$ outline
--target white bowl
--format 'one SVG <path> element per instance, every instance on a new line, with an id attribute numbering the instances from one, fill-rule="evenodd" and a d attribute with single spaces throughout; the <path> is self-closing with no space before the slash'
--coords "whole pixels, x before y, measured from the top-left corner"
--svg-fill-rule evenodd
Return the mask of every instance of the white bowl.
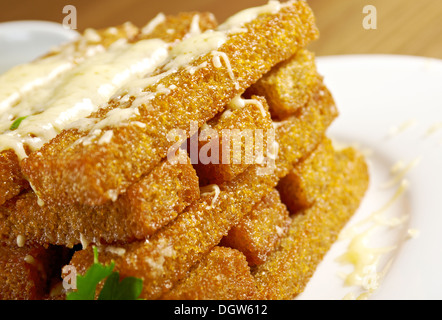
<path id="1" fill-rule="evenodd" d="M 46 21 L 36 21 L 31 20 L 27 21 L 15 21 L 0 23 L 0 74 L 18 64 L 29 62 L 49 51 L 53 47 L 62 43 L 72 40 L 79 36 L 77 31 L 65 28 L 62 24 Z"/>

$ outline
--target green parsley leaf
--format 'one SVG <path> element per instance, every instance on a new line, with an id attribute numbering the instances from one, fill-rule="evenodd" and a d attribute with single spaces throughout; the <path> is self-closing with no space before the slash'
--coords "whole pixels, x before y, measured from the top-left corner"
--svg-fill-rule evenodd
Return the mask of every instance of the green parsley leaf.
<path id="1" fill-rule="evenodd" d="M 29 116 L 22 116 L 24 117 L 20 117 L 15 120 L 10 127 L 11 132 L 12 131 L 17 129 L 23 120 L 27 118 Z"/>
<path id="2" fill-rule="evenodd" d="M 107 279 L 105 284 L 102 289 L 98 298 L 98 300 L 137 300 L 142 290 L 143 280 L 133 277 L 127 277 L 120 281 L 118 272 L 113 272 Z"/>
<path id="3" fill-rule="evenodd" d="M 120 277 L 118 272 L 113 271 L 115 264 L 114 262 L 106 266 L 99 264 L 97 248 L 93 246 L 94 254 L 94 263 L 87 271 L 84 276 L 77 275 L 77 290 L 68 293 L 66 299 L 69 300 L 94 300 L 96 295 L 97 285 L 102 281 L 106 279 L 105 283 L 98 297 L 98 300 L 136 300 L 141 293 L 142 289 L 142 280 L 137 278 L 129 277 L 125 278 L 121 281 L 119 281 Z"/>
<path id="4" fill-rule="evenodd" d="M 68 292 L 66 299 L 69 300 L 94 300 L 95 298 L 96 288 L 99 282 L 111 275 L 114 268 L 114 262 L 107 266 L 104 266 L 98 262 L 98 254 L 97 249 L 98 248 L 94 247 L 94 262 L 92 266 L 88 269 L 84 276 L 77 275 L 77 290 L 72 292 Z"/>

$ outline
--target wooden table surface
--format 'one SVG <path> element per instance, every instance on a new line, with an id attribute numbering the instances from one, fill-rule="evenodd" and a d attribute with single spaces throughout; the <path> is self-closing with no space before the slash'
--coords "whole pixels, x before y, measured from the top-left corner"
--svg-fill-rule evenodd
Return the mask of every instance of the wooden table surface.
<path id="1" fill-rule="evenodd" d="M 353 54 L 365 54 L 374 53 L 416 55 L 438 58 L 442 59 L 442 0 L 308 0 L 315 13 L 321 34 L 321 38 L 309 47 L 318 55 Z M 100 28 L 118 24 L 129 20 L 140 27 L 159 12 L 172 13 L 196 10 L 213 12 L 220 22 L 237 11 L 252 6 L 265 4 L 268 0 L 166 0 L 158 1 L 136 0 L 73 0 L 69 1 L 49 0 L 2 0 L 2 9 L 0 13 L 0 22 L 15 20 L 47 20 L 62 23 L 66 15 L 63 11 L 64 6 L 68 4 L 75 6 L 77 13 L 77 27 L 79 32 L 88 27 Z M 369 13 L 363 13 L 363 8 L 371 4 L 376 10 L 376 29 L 365 29 L 362 23 Z"/>

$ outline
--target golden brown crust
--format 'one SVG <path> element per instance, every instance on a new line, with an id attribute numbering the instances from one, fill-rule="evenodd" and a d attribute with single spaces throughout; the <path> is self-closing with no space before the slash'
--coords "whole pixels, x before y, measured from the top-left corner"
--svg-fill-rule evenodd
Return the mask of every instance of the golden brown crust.
<path id="1" fill-rule="evenodd" d="M 24 237 L 27 245 L 34 244 L 53 244 L 71 247 L 80 243 L 86 245 L 90 243 L 100 244 L 123 243 L 145 239 L 174 219 L 191 203 L 199 198 L 199 180 L 187 156 L 186 161 L 174 165 L 167 161 L 163 162 L 148 175 L 132 186 L 114 202 L 101 206 L 67 205 L 63 206 L 39 205 L 37 197 L 32 191 L 19 196 L 0 208 L 0 233 L 2 242 L 13 244 L 18 236 Z"/>
<path id="2" fill-rule="evenodd" d="M 90 48 L 98 45 L 107 48 L 120 39 L 125 39 L 129 41 L 133 41 L 138 36 L 140 31 L 138 27 L 128 21 L 126 23 L 113 27 L 98 29 L 89 28 L 84 31 L 77 40 L 63 44 L 57 47 L 56 47 L 47 54 L 37 59 L 44 59 L 49 57 L 67 52 L 71 52 L 76 63 L 80 62 L 88 55 L 88 51 Z"/>
<path id="3" fill-rule="evenodd" d="M 52 280 L 56 278 L 61 279 L 61 266 L 67 262 L 63 259 L 69 258 L 67 252 L 64 248 L 58 247 L 51 247 L 47 248 L 40 246 L 21 248 L 0 246 L 0 300 L 40 300 L 45 298 Z"/>
<path id="4" fill-rule="evenodd" d="M 105 146 L 94 143 L 87 146 L 75 146 L 61 150 L 54 154 L 43 152 L 32 155 L 23 161 L 23 169 L 40 197 L 45 201 L 77 202 L 92 205 L 101 204 L 109 200 L 109 192 L 120 194 L 143 175 L 151 170 L 166 154 L 172 143 L 167 140 L 167 134 L 173 129 L 186 130 L 193 119 L 200 126 L 224 108 L 231 99 L 255 82 L 275 64 L 286 59 L 317 36 L 313 15 L 304 1 L 299 1 L 275 14 L 262 15 L 246 26 L 249 32 L 231 34 L 219 50 L 228 56 L 235 79 L 230 78 L 229 68 L 216 68 L 212 62 L 213 57 L 210 53 L 195 60 L 191 65 L 198 66 L 207 61 L 207 66 L 192 74 L 183 68 L 161 80 L 155 85 L 145 88 L 145 92 L 156 92 L 159 85 L 168 89 L 172 84 L 176 89 L 167 95 L 161 94 L 151 100 L 148 106 L 142 104 L 139 108 L 140 115 L 132 119 L 145 124 L 145 129 L 133 124 L 112 128 L 114 137 L 110 143 Z M 76 132 L 66 131 L 60 135 L 69 137 Z M 117 101 L 108 108 L 114 108 L 122 105 Z M 92 117 L 100 117 L 100 113 L 109 111 L 105 108 Z M 52 198 L 56 189 L 58 195 L 57 199 Z M 58 144 L 63 138 L 59 137 Z"/>
<path id="5" fill-rule="evenodd" d="M 259 292 L 266 299 L 292 299 L 297 295 L 302 292 L 317 266 L 336 239 L 341 229 L 357 209 L 368 186 L 368 172 L 367 165 L 362 155 L 352 149 L 347 149 L 336 153 L 335 159 L 337 168 L 333 175 L 327 191 L 312 207 L 300 212 L 294 216 L 287 237 L 282 240 L 278 249 L 272 253 L 267 261 L 255 269 L 253 273 L 256 279 Z"/>
<path id="6" fill-rule="evenodd" d="M 298 110 L 297 115 L 291 116 L 280 122 L 276 122 L 276 134 L 279 147 L 278 161 L 285 164 L 282 166 L 277 166 L 275 170 L 280 171 L 278 175 L 282 177 L 286 175 L 297 162 L 306 157 L 315 150 L 324 137 L 327 129 L 338 115 L 338 111 L 335 104 L 333 97 L 329 90 L 322 84 L 315 93 L 310 101 L 302 108 Z"/>
<path id="7" fill-rule="evenodd" d="M 218 244 L 233 226 L 240 222 L 245 215 L 252 210 L 253 206 L 257 203 L 276 186 L 279 179 L 288 173 L 295 163 L 308 155 L 303 153 L 308 149 L 314 149 L 321 141 L 326 129 L 333 119 L 326 110 L 335 110 L 333 102 L 328 95 L 319 95 L 317 100 L 312 104 L 312 108 L 306 108 L 302 116 L 287 121 L 277 131 L 277 141 L 287 144 L 290 148 L 280 148 L 276 162 L 276 169 L 266 174 L 259 173 L 263 166 L 257 164 L 248 167 L 245 171 L 234 179 L 223 183 L 219 185 L 219 195 L 215 190 L 201 194 L 200 200 L 193 203 L 169 225 L 158 232 L 147 242 L 138 242 L 124 246 L 126 251 L 122 257 L 104 250 L 100 256 L 100 261 L 107 263 L 114 259 L 116 267 L 122 277 L 131 276 L 143 279 L 143 288 L 142 297 L 148 299 L 157 299 L 168 291 L 172 285 L 184 277 L 191 268 L 213 247 Z M 92 250 L 86 249 L 75 253 L 71 262 L 80 273 L 84 272 L 93 260 Z M 298 131 L 310 125 L 298 119 L 316 122 L 314 126 L 322 131 L 305 137 Z M 318 116 L 316 109 L 322 110 L 323 116 Z"/>
<path id="8" fill-rule="evenodd" d="M 78 64 L 82 61 L 89 55 L 88 51 L 95 46 L 100 46 L 107 48 L 117 41 L 123 39 L 129 42 L 136 42 L 140 40 L 159 38 L 167 42 L 173 42 L 183 38 L 190 31 L 194 17 L 198 15 L 198 26 L 200 30 L 204 30 L 214 28 L 217 24 L 213 15 L 209 13 L 188 12 L 175 15 L 167 15 L 162 22 L 156 25 L 150 32 L 145 34 L 137 27 L 129 22 L 113 27 L 96 30 L 94 29 L 88 29 L 82 33 L 78 40 L 62 45 L 54 49 L 50 53 L 38 59 L 43 59 L 71 52 L 74 64 Z M 29 184 L 21 171 L 19 160 L 12 150 L 0 151 L 0 205 L 17 195 L 23 190 L 29 187 Z"/>
<path id="9" fill-rule="evenodd" d="M 203 163 L 200 158 L 197 164 L 194 165 L 198 175 L 202 184 L 217 184 L 234 179 L 238 175 L 243 172 L 249 166 L 256 162 L 256 157 L 258 142 L 255 135 L 259 130 L 262 130 L 262 152 L 265 157 L 267 146 L 267 142 L 265 138 L 269 132 L 273 128 L 271 119 L 266 100 L 261 97 L 251 97 L 260 104 L 262 108 L 254 104 L 248 104 L 236 110 L 227 110 L 209 121 L 208 124 L 208 129 L 202 128 L 200 132 L 200 137 L 202 132 L 212 130 L 217 132 L 216 138 L 205 141 L 199 141 L 198 147 L 199 153 L 205 156 L 204 149 L 211 145 L 211 141 L 218 140 L 217 147 L 219 152 L 215 156 L 219 163 Z M 211 148 L 210 158 L 214 153 L 215 148 Z"/>
<path id="10" fill-rule="evenodd" d="M 107 263 L 114 259 L 116 267 L 122 277 L 131 276 L 143 279 L 143 287 L 142 298 L 149 299 L 157 299 L 168 291 L 172 285 L 184 277 L 193 265 L 199 262 L 206 253 L 219 242 L 232 226 L 239 222 L 246 212 L 249 212 L 256 202 L 276 185 L 277 179 L 275 175 L 258 176 L 251 166 L 242 174 L 235 179 L 220 186 L 220 192 L 213 206 L 212 202 L 216 197 L 215 192 L 202 194 L 200 200 L 193 203 L 169 225 L 155 234 L 148 242 L 137 242 L 122 247 L 126 250 L 124 256 L 119 256 L 106 251 L 99 254 L 100 261 Z M 92 251 L 90 249 L 76 252 L 71 262 L 80 272 L 84 272 L 92 261 Z"/>
<path id="11" fill-rule="evenodd" d="M 8 150 L 0 152 L 0 206 L 8 200 L 19 194 L 23 190 L 29 188 L 29 184 L 22 174 L 17 155 L 11 150 Z"/>
<path id="12" fill-rule="evenodd" d="M 286 233 L 291 221 L 287 208 L 281 201 L 279 194 L 277 190 L 273 190 L 260 201 L 254 207 L 239 223 L 230 229 L 228 235 L 223 238 L 220 245 L 234 248 L 242 252 L 246 257 L 249 265 L 253 266 L 261 264 L 267 259 L 267 257 L 277 246 Z"/>
<path id="13" fill-rule="evenodd" d="M 201 32 L 208 29 L 213 29 L 217 27 L 217 22 L 213 14 L 205 12 L 183 12 L 176 15 L 165 15 L 163 20 L 152 29 L 145 33 L 142 32 L 138 34 L 136 40 L 141 39 L 152 39 L 159 38 L 166 42 L 170 42 L 171 43 L 182 39 L 189 34 L 189 30 L 191 30 L 193 22 L 197 21 L 197 26 Z M 194 21 L 195 17 L 197 20 Z"/>
<path id="14" fill-rule="evenodd" d="M 164 300 L 248 300 L 257 298 L 257 292 L 254 278 L 251 274 L 245 256 L 240 252 L 236 250 L 219 246 L 215 246 L 203 259 L 200 263 L 195 266 L 184 279 L 183 279 L 160 299 Z"/>
<path id="15" fill-rule="evenodd" d="M 312 206 L 316 200 L 321 198 L 322 195 L 328 187 L 328 183 L 332 177 L 329 173 L 335 171 L 335 153 L 331 141 L 326 137 L 317 148 L 303 161 L 296 166 L 283 178 L 279 182 L 277 188 L 281 196 L 282 201 L 287 207 L 292 215 L 301 210 Z"/>
<path id="16" fill-rule="evenodd" d="M 20 186 L 21 173 L 17 160 L 5 151 L 0 154 L 0 177 L 16 174 L 15 185 L 5 184 L 11 192 L 0 198 L 0 281 L 0 298 L 21 299 L 65 299 L 65 292 L 50 290 L 60 285 L 61 263 L 70 263 L 82 276 L 95 260 L 91 244 L 98 244 L 98 260 L 105 264 L 113 262 L 121 278 L 136 277 L 143 281 L 141 299 L 291 299 L 301 292 L 344 225 L 358 207 L 368 185 L 367 166 L 362 156 L 350 148 L 335 152 L 325 132 L 338 114 L 333 98 L 317 71 L 313 54 L 304 48 L 318 34 L 312 13 L 305 1 L 292 1 L 273 14 L 274 3 L 250 22 L 223 34 L 223 44 L 205 49 L 186 62 L 170 69 L 171 59 L 151 74 L 155 81 L 141 81 L 119 93 L 84 121 L 88 124 L 107 119 L 108 112 L 137 110 L 129 118 L 105 124 L 99 130 L 67 129 L 19 164 L 35 190 L 22 192 L 26 185 Z M 245 140 L 241 145 L 241 164 L 191 164 L 187 154 L 176 164 L 166 157 L 172 146 L 182 145 L 189 137 L 171 140 L 168 134 L 174 130 L 189 131 L 192 122 L 198 134 L 211 127 L 219 134 L 218 147 L 223 152 L 222 129 L 263 130 L 265 152 L 261 158 L 245 159 Z M 90 42 L 106 46 L 122 36 L 129 42 L 158 38 L 166 42 L 172 59 L 176 48 L 206 29 L 217 28 L 212 14 L 191 12 L 172 16 L 160 16 L 142 30 L 128 23 L 118 27 L 85 32 L 85 41 L 70 44 L 78 49 Z M 204 143 L 200 141 L 197 148 L 200 162 Z M 265 140 L 271 131 L 275 131 L 275 141 Z M 2 174 L 2 156 L 6 160 Z M 187 57 L 180 52 L 176 59 Z M 218 160 L 224 159 L 221 151 Z"/>
<path id="17" fill-rule="evenodd" d="M 246 92 L 246 96 L 255 95 L 259 95 L 265 97 L 269 103 L 269 109 L 273 118 L 277 120 L 282 120 L 290 116 L 295 114 L 298 109 L 303 107 L 310 99 L 322 82 L 322 76 L 319 75 L 316 68 L 314 53 L 304 49 L 299 51 L 291 58 L 280 63 L 273 68 L 256 83 L 251 86 Z"/>

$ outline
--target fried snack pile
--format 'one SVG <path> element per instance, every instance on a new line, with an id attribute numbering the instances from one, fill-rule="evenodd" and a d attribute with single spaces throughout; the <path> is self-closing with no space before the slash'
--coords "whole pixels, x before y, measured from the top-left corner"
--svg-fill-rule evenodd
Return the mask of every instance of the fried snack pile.
<path id="1" fill-rule="evenodd" d="M 218 24 L 212 14 L 192 12 L 169 16 L 160 14 L 142 28 L 127 24 L 102 30 L 87 29 L 77 41 L 63 46 L 36 61 L 14 68 L 0 77 L 5 86 L 0 95 L 0 255 L 1 299 L 65 299 L 77 289 L 66 277 L 66 269 L 83 276 L 94 264 L 113 265 L 122 279 L 132 277 L 142 280 L 141 299 L 293 299 L 301 292 L 344 225 L 357 209 L 368 186 L 368 170 L 364 158 L 354 149 L 335 150 L 325 132 L 338 114 L 333 98 L 316 69 L 314 54 L 306 48 L 318 35 L 313 14 L 305 1 L 270 2 L 266 5 L 245 10 Z M 97 287 L 96 297 L 106 285 L 102 280 Z"/>

